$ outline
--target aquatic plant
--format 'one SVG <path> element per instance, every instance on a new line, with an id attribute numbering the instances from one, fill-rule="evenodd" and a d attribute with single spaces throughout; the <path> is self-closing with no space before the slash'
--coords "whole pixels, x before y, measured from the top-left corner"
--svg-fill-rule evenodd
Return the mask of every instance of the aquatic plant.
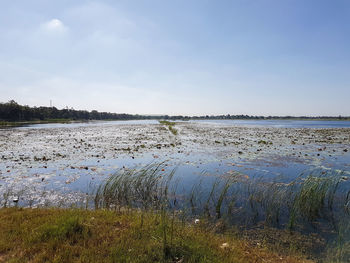
<path id="1" fill-rule="evenodd" d="M 2 203 L 3 203 L 2 205 L 5 209 L 8 205 L 9 199 L 12 193 L 12 189 L 7 187 L 3 193 L 2 196 L 3 194 L 3 199 Z"/>
<path id="2" fill-rule="evenodd" d="M 177 123 L 173 122 L 172 122 L 164 120 L 160 120 L 159 123 L 162 124 L 169 126 L 173 126 Z"/>
<path id="3" fill-rule="evenodd" d="M 163 121 L 159 121 L 159 123 L 167 126 L 169 130 L 172 134 L 177 135 L 178 132 L 174 127 L 176 123 L 174 122 L 173 122 L 162 120 Z"/>
<path id="4" fill-rule="evenodd" d="M 95 208 L 110 208 L 114 207 L 119 209 L 127 207 L 136 207 L 143 210 L 154 209 L 160 209 L 163 203 L 167 201 L 169 185 L 175 171 L 174 169 L 167 173 L 165 171 L 166 167 L 166 163 L 152 163 L 139 169 L 123 169 L 108 178 L 108 180 L 103 184 L 101 184 L 97 190 L 95 197 Z"/>
<path id="5" fill-rule="evenodd" d="M 217 218 L 220 219 L 222 215 L 221 212 L 222 205 L 227 193 L 229 189 L 233 183 L 232 181 L 228 180 L 227 179 L 223 186 L 221 190 L 215 206 L 216 214 Z"/>
<path id="6" fill-rule="evenodd" d="M 350 228 L 349 202 L 350 198 L 350 191 L 343 184 L 347 182 L 343 180 L 341 174 L 333 174 L 323 170 L 311 171 L 288 183 L 279 181 L 269 182 L 261 178 L 247 178 L 238 173 L 216 178 L 205 176 L 199 176 L 186 193 L 176 190 L 181 178 L 174 178 L 175 170 L 167 167 L 166 163 L 153 163 L 138 169 L 124 169 L 115 174 L 99 187 L 95 199 L 95 208 L 122 209 L 138 208 L 141 212 L 141 227 L 143 223 L 144 213 L 151 210 L 159 212 L 162 227 L 163 249 L 164 255 L 169 255 L 169 246 L 172 242 L 174 232 L 173 227 L 176 216 L 182 214 L 183 220 L 197 218 L 202 218 L 206 221 L 216 223 L 219 219 L 220 224 L 235 226 L 248 229 L 252 227 L 262 226 L 282 228 L 299 231 L 302 233 L 306 230 L 320 234 L 325 234 L 324 238 L 334 240 L 334 230 L 342 241 L 336 246 L 345 250 L 350 243 L 350 235 L 346 234 Z"/>
<path id="7" fill-rule="evenodd" d="M 306 178 L 301 178 L 302 181 L 298 182 L 300 188 L 294 193 L 293 204 L 290 213 L 289 228 L 294 228 L 296 220 L 301 219 L 312 223 L 319 219 L 330 220 L 334 227 L 336 227 L 336 223 L 334 217 L 333 207 L 335 195 L 341 178 L 339 175 L 330 175 L 323 171 L 318 174 L 311 174 Z"/>

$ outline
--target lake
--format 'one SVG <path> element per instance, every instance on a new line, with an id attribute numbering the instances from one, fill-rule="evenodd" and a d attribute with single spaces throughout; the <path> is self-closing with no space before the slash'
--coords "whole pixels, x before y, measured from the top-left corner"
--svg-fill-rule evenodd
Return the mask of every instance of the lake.
<path id="1" fill-rule="evenodd" d="M 254 178 L 284 182 L 289 182 L 304 172 L 314 169 L 324 169 L 334 171 L 341 171 L 347 176 L 350 171 L 350 134 L 350 122 L 340 121 L 306 121 L 260 120 L 256 121 L 236 120 L 209 120 L 177 122 L 178 135 L 171 134 L 165 125 L 161 125 L 155 120 L 138 120 L 136 121 L 102 121 L 82 123 L 56 124 L 40 124 L 2 130 L 0 132 L 1 157 L 0 172 L 0 195 L 10 191 L 12 196 L 21 195 L 21 205 L 28 205 L 29 201 L 40 206 L 49 203 L 55 204 L 59 202 L 69 204 L 78 202 L 88 192 L 107 177 L 120 169 L 140 166 L 153 162 L 167 162 L 169 167 L 177 167 L 177 176 L 181 177 L 185 185 L 199 177 L 208 177 L 227 176 L 238 173 Z"/>
<path id="2" fill-rule="evenodd" d="M 188 122 L 193 122 L 213 124 L 217 124 L 239 126 L 248 126 L 286 128 L 350 128 L 350 121 L 338 121 L 330 120 L 332 121 L 314 120 L 250 120 L 191 120 Z M 129 124 L 158 124 L 158 120 L 129 120 L 125 121 L 93 121 L 83 122 L 61 123 L 35 124 L 24 125 L 15 128 L 20 129 L 24 129 L 28 128 L 32 129 L 55 128 L 83 127 L 88 126 L 120 125 Z"/>
<path id="3" fill-rule="evenodd" d="M 288 128 L 350 128 L 350 121 L 343 121 L 339 120 L 339 121 L 307 120 L 198 120 L 195 122 L 207 123 L 211 123 L 228 125 L 249 126 L 267 127 Z"/>
<path id="4" fill-rule="evenodd" d="M 0 206 L 47 207 L 84 207 L 93 208 L 100 203 L 95 195 L 100 186 L 117 175 L 133 175 L 134 171 L 150 164 L 161 164 L 164 168 L 155 174 L 157 182 L 162 186 L 170 172 L 175 168 L 175 174 L 169 185 L 169 206 L 185 214 L 190 218 L 206 216 L 212 220 L 217 220 L 222 217 L 231 224 L 248 229 L 264 226 L 286 228 L 290 226 L 304 234 L 314 233 L 317 240 L 335 241 L 334 228 L 350 229 L 350 127 L 349 122 L 335 121 L 247 121 L 225 120 L 177 121 L 173 127 L 178 132 L 174 133 L 166 123 L 162 124 L 154 120 L 142 121 L 118 121 L 58 124 L 40 124 L 0 130 Z M 136 200 L 135 205 L 140 204 L 141 200 Z M 126 187 L 133 186 L 127 182 Z"/>

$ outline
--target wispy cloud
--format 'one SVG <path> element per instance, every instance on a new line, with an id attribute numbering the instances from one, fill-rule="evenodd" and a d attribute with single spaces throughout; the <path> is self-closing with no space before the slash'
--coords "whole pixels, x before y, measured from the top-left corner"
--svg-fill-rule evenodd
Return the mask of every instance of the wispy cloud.
<path id="1" fill-rule="evenodd" d="M 50 33 L 57 33 L 62 34 L 67 32 L 68 31 L 68 27 L 64 25 L 62 21 L 56 18 L 54 18 L 42 24 L 42 28 L 46 31 Z"/>

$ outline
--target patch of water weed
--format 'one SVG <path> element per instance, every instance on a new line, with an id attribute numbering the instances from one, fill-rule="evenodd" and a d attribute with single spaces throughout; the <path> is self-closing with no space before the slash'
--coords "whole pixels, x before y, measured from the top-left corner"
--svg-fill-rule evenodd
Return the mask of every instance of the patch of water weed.
<path id="1" fill-rule="evenodd" d="M 159 123 L 167 126 L 169 130 L 173 135 L 177 135 L 178 133 L 177 129 L 174 128 L 174 127 L 176 123 L 174 122 L 173 122 L 162 120 L 163 121 L 159 121 Z"/>

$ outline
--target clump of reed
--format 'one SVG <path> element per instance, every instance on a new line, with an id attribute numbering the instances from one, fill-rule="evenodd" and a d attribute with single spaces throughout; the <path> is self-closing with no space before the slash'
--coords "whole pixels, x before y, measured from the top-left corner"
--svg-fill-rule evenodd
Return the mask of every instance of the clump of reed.
<path id="1" fill-rule="evenodd" d="M 337 228 L 337 223 L 334 214 L 334 201 L 341 178 L 339 175 L 331 175 L 324 172 L 316 174 L 313 173 L 304 178 L 299 182 L 295 182 L 299 187 L 294 193 L 293 202 L 290 213 L 289 227 L 293 228 L 297 220 L 307 221 L 311 223 L 316 221 L 319 219 L 323 219 L 331 222 L 334 228 Z"/>
<path id="2" fill-rule="evenodd" d="M 163 121 L 159 121 L 159 123 L 167 126 L 169 130 L 172 134 L 177 135 L 178 133 L 177 129 L 174 128 L 174 127 L 176 123 L 174 122 L 173 122 L 162 120 Z"/>
<path id="3" fill-rule="evenodd" d="M 182 214 L 184 220 L 192 220 L 196 218 L 201 218 L 206 222 L 222 223 L 222 227 L 231 226 L 248 229 L 252 227 L 275 227 L 281 229 L 287 229 L 304 233 L 311 232 L 319 234 L 327 233 L 327 238 L 332 236 L 333 247 L 342 258 L 346 257 L 350 242 L 350 193 L 348 181 L 341 173 L 332 173 L 322 170 L 306 173 L 287 183 L 282 180 L 270 182 L 263 178 L 249 178 L 237 173 L 221 177 L 201 176 L 196 180 L 182 192 L 177 189 L 181 178 L 174 179 L 176 169 L 171 169 L 164 163 L 153 163 L 138 169 L 124 169 L 112 176 L 96 190 L 95 203 L 95 208 L 120 209 L 138 208 L 141 212 L 141 226 L 143 221 L 143 212 L 151 210 L 159 212 L 160 222 L 163 227 L 164 255 L 168 255 L 172 238 L 171 230 L 176 216 Z"/>
<path id="4" fill-rule="evenodd" d="M 144 217 L 148 212 L 153 211 L 160 217 L 160 222 L 162 234 L 163 255 L 165 260 L 173 257 L 173 250 L 172 245 L 175 217 L 175 209 L 169 217 L 169 210 L 176 205 L 176 198 L 174 194 L 176 190 L 176 184 L 173 189 L 169 187 L 176 169 L 168 170 L 167 165 L 164 163 L 152 163 L 144 167 L 137 169 L 124 169 L 111 176 L 108 180 L 97 189 L 95 200 L 95 208 L 116 209 L 139 209 L 141 218 L 139 235 L 142 236 L 142 230 L 144 223 Z M 171 219 L 169 223 L 169 218 Z"/>
<path id="5" fill-rule="evenodd" d="M 216 220 L 227 216 L 228 210 L 234 206 L 234 195 L 232 191 L 232 186 L 238 181 L 234 178 L 228 178 L 224 179 L 218 178 L 212 182 L 207 185 L 204 185 L 202 180 L 200 183 L 194 185 L 191 192 L 189 197 L 184 200 L 189 203 L 191 207 L 192 215 L 203 216 L 208 219 L 212 219 Z"/>
<path id="6" fill-rule="evenodd" d="M 12 194 L 12 189 L 10 188 L 6 188 L 4 192 L 2 194 L 2 199 L 4 199 L 0 201 L 2 201 L 1 203 L 2 207 L 6 208 L 8 205 L 9 199 Z"/>
<path id="7" fill-rule="evenodd" d="M 97 189 L 95 200 L 95 208 L 119 209 L 124 208 L 138 208 L 142 210 L 159 210 L 166 204 L 167 209 L 178 207 L 184 209 L 192 216 L 204 216 L 218 219 L 224 217 L 234 221 L 236 217 L 242 219 L 247 225 L 262 222 L 270 226 L 287 226 L 291 229 L 306 223 L 315 223 L 320 220 L 329 222 L 335 230 L 339 221 L 339 214 L 350 214 L 350 191 L 342 193 L 339 191 L 343 176 L 319 171 L 313 172 L 307 176 L 300 176 L 290 183 L 278 182 L 268 182 L 261 179 L 248 179 L 237 174 L 204 181 L 203 178 L 193 183 L 190 191 L 181 193 L 173 190 L 170 195 L 170 187 L 175 190 L 177 183 L 171 181 L 175 173 L 175 169 L 170 170 L 165 162 L 159 164 L 153 163 L 138 169 L 123 169 L 112 176 Z M 176 198 L 180 193 L 183 198 Z"/>
<path id="8" fill-rule="evenodd" d="M 106 182 L 98 187 L 95 197 L 95 209 L 104 208 L 108 209 L 112 208 L 116 209 L 129 208 L 138 208 L 143 210 L 156 209 L 160 209 L 168 199 L 169 189 L 169 184 L 173 176 L 175 171 L 174 169 L 169 172 L 166 172 L 167 166 L 165 163 L 152 163 L 138 169 L 123 169 L 108 178 Z"/>

